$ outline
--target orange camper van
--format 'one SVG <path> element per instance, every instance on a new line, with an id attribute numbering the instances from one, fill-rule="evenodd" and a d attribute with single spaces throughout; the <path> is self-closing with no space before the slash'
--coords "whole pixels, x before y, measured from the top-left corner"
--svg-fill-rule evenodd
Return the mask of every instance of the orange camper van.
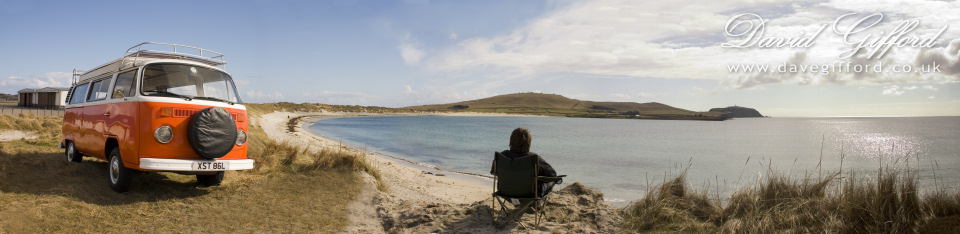
<path id="1" fill-rule="evenodd" d="M 194 175 L 202 186 L 220 185 L 226 171 L 252 169 L 255 161 L 247 158 L 247 114 L 231 77 L 225 70 L 223 54 L 196 47 L 172 44 L 145 42 L 132 47 L 121 57 L 88 71 L 74 70 L 73 84 L 68 94 L 60 145 L 65 149 L 66 160 L 81 163 L 83 155 L 108 161 L 109 187 L 118 192 L 128 191 L 134 175 L 140 172 L 152 172 L 163 171 Z"/>

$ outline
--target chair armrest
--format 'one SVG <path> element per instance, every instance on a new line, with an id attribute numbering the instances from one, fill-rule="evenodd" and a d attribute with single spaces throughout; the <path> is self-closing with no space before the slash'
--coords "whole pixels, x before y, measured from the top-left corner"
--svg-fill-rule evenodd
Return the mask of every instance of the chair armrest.
<path id="1" fill-rule="evenodd" d="M 559 175 L 554 177 L 544 176 L 537 176 L 537 180 L 539 181 L 548 182 L 557 182 L 557 184 L 561 184 L 562 182 L 563 177 L 566 177 L 566 175 Z"/>

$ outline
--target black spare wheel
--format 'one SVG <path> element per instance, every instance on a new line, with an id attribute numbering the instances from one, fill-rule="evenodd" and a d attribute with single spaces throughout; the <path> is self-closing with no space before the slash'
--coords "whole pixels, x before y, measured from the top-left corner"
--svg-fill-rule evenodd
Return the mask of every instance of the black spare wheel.
<path id="1" fill-rule="evenodd" d="M 209 159 L 219 158 L 225 155 L 232 150 L 237 138 L 237 128 L 234 119 L 228 111 L 222 108 L 214 107 L 210 107 L 197 112 L 192 117 L 187 132 L 188 140 L 194 151 L 203 157 Z"/>

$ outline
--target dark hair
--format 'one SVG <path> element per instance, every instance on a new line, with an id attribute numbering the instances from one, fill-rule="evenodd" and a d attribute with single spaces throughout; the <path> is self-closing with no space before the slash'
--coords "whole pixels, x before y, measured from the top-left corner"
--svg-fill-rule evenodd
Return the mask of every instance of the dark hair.
<path id="1" fill-rule="evenodd" d="M 528 153 L 530 148 L 532 139 L 531 135 L 527 129 L 521 127 L 515 129 L 512 133 L 510 139 L 510 151 L 517 153 Z"/>

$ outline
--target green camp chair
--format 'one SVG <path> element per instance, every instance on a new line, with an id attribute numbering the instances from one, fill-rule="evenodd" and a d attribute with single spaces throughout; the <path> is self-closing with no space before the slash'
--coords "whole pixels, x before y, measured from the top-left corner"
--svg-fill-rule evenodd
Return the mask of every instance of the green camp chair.
<path id="1" fill-rule="evenodd" d="M 537 181 L 562 183 L 562 178 L 567 175 L 561 175 L 554 177 L 538 176 L 539 166 L 539 156 L 535 155 L 512 158 L 507 157 L 496 151 L 492 173 L 494 176 L 493 209 L 493 224 L 498 228 L 502 228 L 508 223 L 514 221 L 523 226 L 519 218 L 529 210 L 535 215 L 534 228 L 538 228 L 544 217 L 544 209 L 547 202 L 546 198 L 540 196 Z"/>

